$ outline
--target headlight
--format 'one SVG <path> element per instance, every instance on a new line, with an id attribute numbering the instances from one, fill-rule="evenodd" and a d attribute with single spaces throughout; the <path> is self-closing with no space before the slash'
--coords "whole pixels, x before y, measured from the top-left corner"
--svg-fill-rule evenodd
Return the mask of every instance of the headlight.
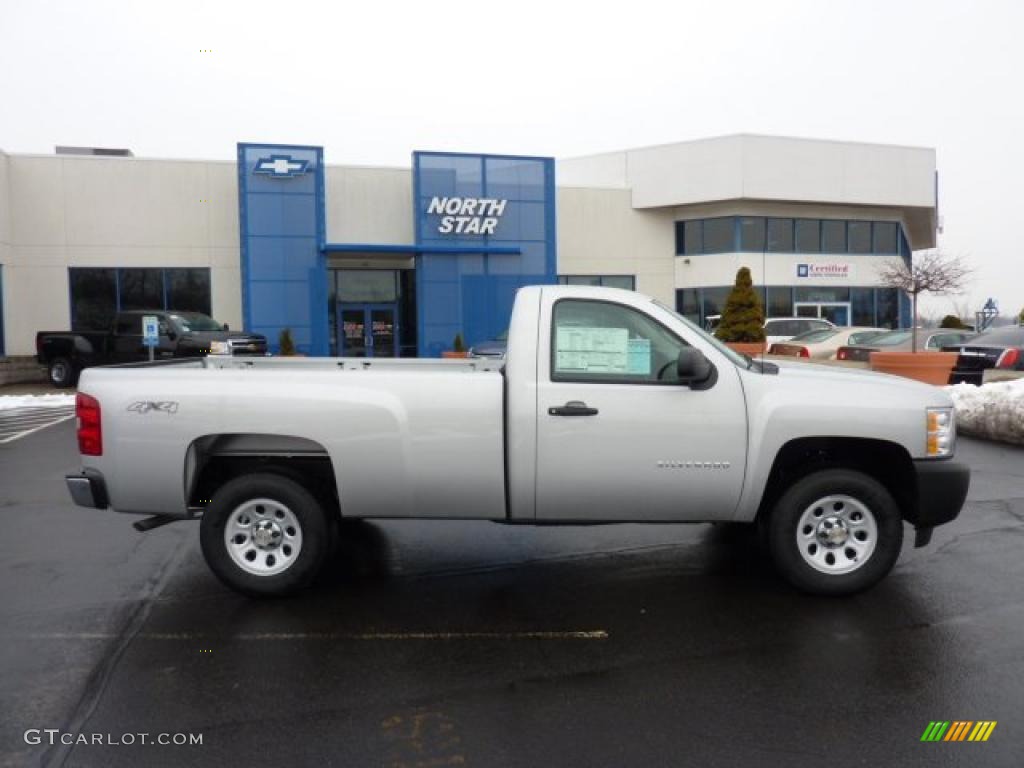
<path id="1" fill-rule="evenodd" d="M 947 457 L 953 455 L 955 440 L 955 416 L 953 407 L 943 407 L 939 408 L 928 408 L 926 412 L 926 452 L 928 457 Z"/>
<path id="2" fill-rule="evenodd" d="M 231 354 L 231 349 L 229 343 L 226 341 L 212 341 L 210 345 L 210 354 L 219 355 L 227 355 Z"/>

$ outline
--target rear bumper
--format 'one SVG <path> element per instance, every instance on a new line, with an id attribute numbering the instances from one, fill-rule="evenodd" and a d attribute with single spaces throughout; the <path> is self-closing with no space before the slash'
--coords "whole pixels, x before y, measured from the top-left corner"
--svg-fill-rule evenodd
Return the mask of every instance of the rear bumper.
<path id="1" fill-rule="evenodd" d="M 100 472 L 90 469 L 85 469 L 79 474 L 65 476 L 66 485 L 71 496 L 76 505 L 91 508 L 106 509 L 109 504 L 104 478 Z"/>
<path id="2" fill-rule="evenodd" d="M 958 516 L 966 498 L 970 483 L 970 470 L 967 465 L 950 460 L 919 460 L 914 462 L 916 479 L 916 509 L 909 510 L 905 515 L 906 520 L 919 528 L 928 528 L 950 522 Z"/>

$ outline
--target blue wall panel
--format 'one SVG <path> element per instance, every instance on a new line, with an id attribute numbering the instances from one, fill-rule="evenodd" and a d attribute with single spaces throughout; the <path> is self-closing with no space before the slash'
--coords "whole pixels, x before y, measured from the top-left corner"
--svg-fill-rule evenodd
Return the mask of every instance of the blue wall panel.
<path id="1" fill-rule="evenodd" d="M 327 276 L 322 247 L 325 238 L 323 153 L 321 147 L 268 144 L 238 144 L 238 157 L 243 320 L 246 330 L 265 334 L 272 350 L 277 351 L 280 330 L 290 328 L 298 350 L 307 354 L 324 355 L 328 354 Z"/>
<path id="2" fill-rule="evenodd" d="M 470 345 L 489 340 L 508 328 L 515 292 L 521 285 L 554 284 L 557 280 L 554 161 L 548 158 L 428 152 L 414 152 L 414 227 L 417 247 L 471 249 L 460 254 L 420 253 L 416 259 L 419 355 L 433 357 L 450 348 L 457 332 Z M 432 198 L 494 199 L 507 201 L 492 235 L 440 231 L 444 214 L 428 213 Z M 514 247 L 521 251 L 517 254 L 473 253 L 472 248 Z"/>

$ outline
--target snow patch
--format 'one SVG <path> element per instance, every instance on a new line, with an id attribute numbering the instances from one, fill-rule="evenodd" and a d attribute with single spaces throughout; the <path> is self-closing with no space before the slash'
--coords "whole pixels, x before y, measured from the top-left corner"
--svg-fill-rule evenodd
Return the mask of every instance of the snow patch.
<path id="1" fill-rule="evenodd" d="M 1024 378 L 1012 381 L 988 383 L 981 386 L 961 384 L 944 387 L 953 400 L 956 410 L 957 429 L 963 433 L 984 438 L 1024 445 Z"/>
<path id="2" fill-rule="evenodd" d="M 75 406 L 75 394 L 45 394 L 43 395 L 14 395 L 0 396 L 0 411 L 21 408 L 52 407 L 58 407 Z"/>

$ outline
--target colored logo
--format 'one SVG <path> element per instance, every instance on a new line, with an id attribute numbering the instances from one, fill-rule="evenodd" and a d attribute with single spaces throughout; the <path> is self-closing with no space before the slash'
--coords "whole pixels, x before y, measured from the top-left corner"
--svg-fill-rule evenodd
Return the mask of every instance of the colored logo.
<path id="1" fill-rule="evenodd" d="M 988 741 L 998 721 L 931 721 L 920 738 L 921 742 L 954 741 Z"/>
<path id="2" fill-rule="evenodd" d="M 277 155 L 273 154 L 268 157 L 258 159 L 252 173 L 280 178 L 297 176 L 305 173 L 308 169 L 309 161 L 294 158 L 289 155 Z"/>

